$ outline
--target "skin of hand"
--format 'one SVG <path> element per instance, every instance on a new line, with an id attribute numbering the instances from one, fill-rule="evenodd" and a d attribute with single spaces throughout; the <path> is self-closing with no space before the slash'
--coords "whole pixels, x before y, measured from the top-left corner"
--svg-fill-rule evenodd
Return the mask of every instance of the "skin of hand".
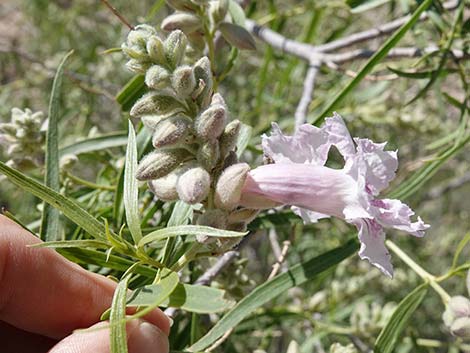
<path id="1" fill-rule="evenodd" d="M 99 321 L 100 315 L 111 305 L 116 283 L 102 276 L 87 271 L 64 258 L 52 249 L 42 248 L 32 248 L 27 245 L 39 243 L 39 239 L 6 217 L 0 216 L 0 346 L 3 353 L 13 352 L 32 353 L 44 352 L 55 353 L 110 353 L 110 345 L 108 323 Z M 170 328 L 170 322 L 160 309 L 156 309 L 144 317 L 144 320 L 133 320 L 126 325 L 129 353 L 169 353 L 168 335 Z M 76 329 L 92 328 L 90 330 L 73 332 Z"/>

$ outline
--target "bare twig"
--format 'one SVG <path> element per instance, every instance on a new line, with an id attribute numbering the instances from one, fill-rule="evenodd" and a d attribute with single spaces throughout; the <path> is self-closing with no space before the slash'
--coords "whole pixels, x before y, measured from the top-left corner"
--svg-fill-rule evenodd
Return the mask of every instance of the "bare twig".
<path id="1" fill-rule="evenodd" d="M 280 258 L 282 250 L 281 251 L 281 247 L 279 243 L 276 231 L 274 228 L 270 228 L 268 232 L 268 238 L 270 242 L 271 248 L 276 259 Z"/>
<path id="2" fill-rule="evenodd" d="M 321 61 L 315 61 L 310 63 L 307 72 L 304 82 L 303 88 L 303 92 L 295 113 L 295 127 L 296 129 L 306 122 L 307 115 L 309 106 L 313 96 L 314 87 L 317 74 L 321 65 Z"/>
<path id="3" fill-rule="evenodd" d="M 210 352 L 214 350 L 222 344 L 230 335 L 233 331 L 233 328 L 224 333 L 224 335 L 213 344 L 204 351 L 206 352 Z"/>
<path id="4" fill-rule="evenodd" d="M 269 281 L 270 280 L 276 276 L 280 269 L 282 264 L 284 261 L 290 246 L 290 241 L 284 241 L 280 256 L 277 259 L 276 263 L 273 265 L 272 270 L 267 280 Z"/>
<path id="5" fill-rule="evenodd" d="M 355 33 L 343 38 L 321 45 L 315 46 L 315 50 L 322 52 L 329 52 L 344 48 L 388 34 L 392 33 L 404 24 L 410 19 L 411 15 L 407 15 L 375 28 L 360 32 Z M 450 11 L 456 9 L 459 4 L 459 0 L 452 0 L 443 4 L 443 9 Z M 426 11 L 420 17 L 419 21 L 424 21 L 429 17 Z"/>
<path id="6" fill-rule="evenodd" d="M 239 256 L 239 252 L 233 250 L 227 252 L 220 257 L 215 264 L 211 267 L 201 276 L 196 280 L 194 284 L 199 285 L 206 285 L 210 284 L 215 277 L 225 268 L 233 261 Z"/>
<path id="7" fill-rule="evenodd" d="M 107 0 L 101 0 L 111 11 L 117 18 L 131 30 L 135 29 L 134 28 L 134 26 L 132 26 L 118 10 Z"/>

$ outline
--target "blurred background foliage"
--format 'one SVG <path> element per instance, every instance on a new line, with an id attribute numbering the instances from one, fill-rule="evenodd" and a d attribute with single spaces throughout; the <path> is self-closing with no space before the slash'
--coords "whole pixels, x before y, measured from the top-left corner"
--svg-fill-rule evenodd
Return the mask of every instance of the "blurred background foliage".
<path id="1" fill-rule="evenodd" d="M 61 147 L 90 137 L 127 130 L 127 116 L 113 98 L 132 76 L 124 67 L 125 59 L 120 51 L 108 50 L 120 46 L 129 30 L 101 3 L 94 0 L 8 0 L 0 2 L 0 123 L 9 121 L 11 108 L 16 107 L 46 112 L 54 72 L 62 56 L 73 48 L 75 52 L 67 67 L 62 99 L 62 115 L 59 127 Z M 419 278 L 394 256 L 396 274 L 393 280 L 385 277 L 375 268 L 355 256 L 316 280 L 291 290 L 245 320 L 218 350 L 226 352 L 288 352 L 325 352 L 335 342 L 370 348 L 396 304 L 421 282 Z M 448 59 L 434 83 L 420 99 L 407 104 L 428 82 L 430 75 L 397 75 L 388 68 L 409 72 L 428 72 L 437 69 L 441 55 L 384 61 L 336 109 L 345 119 L 353 135 L 388 142 L 388 149 L 399 149 L 400 169 L 391 191 L 436 154 L 442 146 L 451 145 L 454 140 L 441 140 L 456 133 L 461 122 L 457 101 L 468 104 L 470 69 L 469 61 Z M 275 121 L 291 132 L 295 123 L 293 117 L 302 92 L 307 65 L 298 59 L 258 42 L 257 52 L 240 52 L 234 68 L 219 88 L 227 102 L 232 116 L 253 127 L 253 136 L 243 158 L 250 163 L 260 160 L 260 135 L 269 131 L 270 123 Z M 388 232 L 405 251 L 428 271 L 437 275 L 449 268 L 458 243 L 469 232 L 470 192 L 469 148 L 464 147 L 463 151 L 455 155 L 420 189 L 405 200 L 432 227 L 422 240 Z M 352 11 L 347 2 L 340 0 L 328 1 L 265 0 L 247 2 L 246 11 L 249 18 L 290 38 L 313 44 L 320 44 L 385 23 L 409 13 L 417 4 L 411 0 L 388 0 L 367 11 Z M 216 279 L 215 285 L 227 289 L 234 298 L 239 299 L 266 279 L 276 261 L 268 235 L 273 228 L 278 242 L 291 241 L 285 264 L 292 265 L 321 253 L 344 242 L 353 232 L 344 222 L 332 220 L 305 227 L 295 216 L 271 216 L 267 214 L 251 227 L 256 231 L 242 251 L 243 256 Z M 441 318 L 444 308 L 438 296 L 432 290 L 414 316 L 396 352 L 456 352 L 465 348 L 446 331 Z M 123 162 L 124 147 L 80 155 L 71 173 L 98 184 L 116 185 Z M 442 48 L 449 36 L 455 11 L 442 12 L 437 1 L 427 21 L 418 23 L 398 45 L 424 48 L 432 43 Z M 361 67 L 363 60 L 354 60 L 335 68 L 321 67 L 308 115 L 311 121 L 331 97 L 341 89 Z M 123 1 L 113 0 L 113 4 L 132 24 L 149 23 L 157 26 L 170 10 L 162 0 Z M 24 223 L 32 222 L 40 217 L 37 200 L 3 180 L 0 184 L 0 204 Z M 64 186 L 62 192 L 78 200 L 94 215 L 112 218 L 113 193 L 71 183 Z M 191 316 L 179 315 L 173 327 L 172 336 L 173 350 L 181 349 L 190 340 Z M 468 5 L 458 27 L 452 47 L 468 53 L 470 13 Z M 457 276 L 443 285 L 451 295 L 464 294 L 464 280 Z M 147 191 L 142 188 L 143 214 L 151 207 L 161 208 Z M 165 224 L 170 211 L 165 207 L 146 225 L 157 226 Z M 200 316 L 195 336 L 204 334 L 213 318 Z M 355 47 L 377 49 L 384 39 L 374 39 Z M 192 268 L 194 278 L 209 265 L 202 262 Z M 467 248 L 462 255 L 463 260 L 470 255 Z M 110 272 L 91 266 L 92 271 Z"/>

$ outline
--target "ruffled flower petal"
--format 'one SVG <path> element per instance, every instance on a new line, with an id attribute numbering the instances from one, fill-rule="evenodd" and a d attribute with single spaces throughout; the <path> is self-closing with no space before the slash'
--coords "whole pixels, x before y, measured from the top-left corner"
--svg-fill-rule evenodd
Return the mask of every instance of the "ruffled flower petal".
<path id="1" fill-rule="evenodd" d="M 420 217 L 418 217 L 416 222 L 412 222 L 409 218 L 415 214 L 410 207 L 398 200 L 392 199 L 381 199 L 372 201 L 372 203 L 377 209 L 378 213 L 376 217 L 378 222 L 384 226 L 403 231 L 417 237 L 423 237 L 425 230 L 431 226 L 424 223 Z"/>
<path id="2" fill-rule="evenodd" d="M 320 165 L 324 165 L 327 159 L 329 147 L 327 134 L 321 129 L 308 124 L 301 125 L 293 136 L 288 136 L 284 135 L 277 124 L 273 122 L 272 127 L 272 133 L 269 137 L 265 135 L 262 138 L 262 145 L 265 155 L 270 158 L 276 163 L 303 163 Z"/>
<path id="3" fill-rule="evenodd" d="M 325 119 L 325 123 L 322 129 L 328 134 L 328 140 L 330 144 L 335 146 L 345 159 L 345 160 L 349 158 L 354 156 L 356 152 L 355 146 L 350 134 L 343 120 L 339 114 L 335 113 L 333 117 Z"/>
<path id="4" fill-rule="evenodd" d="M 313 223 L 317 223 L 320 219 L 330 218 L 330 216 L 328 215 L 313 211 L 309 210 L 308 209 L 295 206 L 291 207 L 292 212 L 302 218 L 305 224 Z"/>
<path id="5" fill-rule="evenodd" d="M 359 232 L 358 236 L 361 244 L 359 255 L 361 259 L 367 259 L 372 264 L 381 270 L 385 274 L 391 278 L 393 275 L 393 267 L 391 263 L 391 256 L 385 246 L 385 234 L 381 225 L 373 220 L 358 220 L 352 223 L 355 224 Z"/>
<path id="6" fill-rule="evenodd" d="M 366 185 L 368 189 L 374 196 L 379 194 L 379 192 L 388 187 L 391 180 L 395 178 L 396 171 L 398 167 L 397 151 L 384 151 L 385 143 L 374 143 L 368 139 L 363 139 L 355 138 L 354 140 L 357 145 L 357 152 L 355 159 L 361 159 L 365 162 L 366 168 L 365 173 Z"/>

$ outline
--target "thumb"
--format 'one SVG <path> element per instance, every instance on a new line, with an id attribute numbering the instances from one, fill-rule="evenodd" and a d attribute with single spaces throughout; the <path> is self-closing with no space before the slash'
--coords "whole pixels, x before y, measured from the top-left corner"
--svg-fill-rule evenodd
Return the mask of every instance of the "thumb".
<path id="1" fill-rule="evenodd" d="M 81 331 L 77 331 L 68 336 L 52 348 L 49 353 L 110 353 L 110 333 L 108 323 L 102 322 L 89 327 L 92 330 Z M 133 320 L 127 323 L 126 328 L 129 353 L 169 353 L 169 348 L 168 337 L 157 327 L 143 320 Z"/>

